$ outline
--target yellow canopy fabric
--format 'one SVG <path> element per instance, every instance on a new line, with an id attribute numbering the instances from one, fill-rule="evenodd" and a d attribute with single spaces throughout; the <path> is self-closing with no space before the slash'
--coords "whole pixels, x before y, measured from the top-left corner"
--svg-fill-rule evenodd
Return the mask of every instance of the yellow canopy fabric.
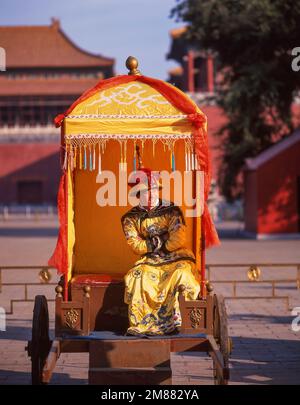
<path id="1" fill-rule="evenodd" d="M 187 115 L 183 113 L 175 107 L 160 93 L 147 84 L 139 82 L 131 82 L 118 85 L 109 89 L 100 91 L 78 104 L 64 120 L 64 131 L 66 143 L 76 144 L 76 139 L 86 139 L 89 144 L 97 142 L 97 139 L 109 138 L 113 137 L 117 139 L 126 138 L 131 139 L 135 138 L 140 139 L 163 138 L 164 134 L 175 139 L 183 137 L 190 137 L 192 132 L 192 123 L 188 120 Z"/>
<path id="2" fill-rule="evenodd" d="M 101 90 L 76 106 L 72 111 L 70 115 L 72 116 L 83 115 L 109 115 L 113 116 L 120 115 L 151 116 L 180 116 L 185 114 L 173 105 L 160 93 L 157 90 L 145 83 L 134 81 L 136 82 L 123 83 L 107 89 Z"/>

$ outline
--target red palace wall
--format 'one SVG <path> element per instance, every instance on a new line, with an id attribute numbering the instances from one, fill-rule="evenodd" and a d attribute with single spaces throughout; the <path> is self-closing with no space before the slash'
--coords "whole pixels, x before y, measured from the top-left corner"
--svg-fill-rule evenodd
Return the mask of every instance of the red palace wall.
<path id="1" fill-rule="evenodd" d="M 200 106 L 201 110 L 206 114 L 208 122 L 208 141 L 210 149 L 211 160 L 212 164 L 212 178 L 218 180 L 218 175 L 219 169 L 222 162 L 222 152 L 220 148 L 222 137 L 215 135 L 218 130 L 227 123 L 227 119 L 224 114 L 222 109 L 219 107 L 214 105 L 210 106 Z"/>
<path id="2" fill-rule="evenodd" d="M 260 234 L 289 233 L 295 233 L 300 232 L 299 226 L 300 224 L 300 205 L 299 201 L 300 195 L 300 160 L 300 141 L 298 143 L 287 149 L 264 164 L 255 171 L 245 173 L 246 188 L 245 203 L 245 220 L 246 230 Z"/>
<path id="3" fill-rule="evenodd" d="M 245 229 L 249 232 L 253 233 L 257 233 L 257 211 L 258 207 L 257 206 L 258 202 L 257 195 L 257 175 L 256 171 L 248 171 L 244 173 L 244 184 L 246 185 L 244 198 L 245 204 Z"/>
<path id="4" fill-rule="evenodd" d="M 8 143 L 6 144 L 0 144 L 0 203 L 3 204 L 17 203 L 19 198 L 18 193 L 20 193 L 20 183 L 37 182 L 42 184 L 41 188 L 42 192 L 41 198 L 44 203 L 56 204 L 56 198 L 60 174 L 59 149 L 59 144 L 35 143 Z"/>

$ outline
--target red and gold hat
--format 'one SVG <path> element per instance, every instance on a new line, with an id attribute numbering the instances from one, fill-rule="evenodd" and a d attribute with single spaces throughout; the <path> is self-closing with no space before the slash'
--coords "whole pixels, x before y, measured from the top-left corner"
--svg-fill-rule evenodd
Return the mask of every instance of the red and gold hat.
<path id="1" fill-rule="evenodd" d="M 149 168 L 142 167 L 142 163 L 141 158 L 139 151 L 139 147 L 137 145 L 136 149 L 138 160 L 138 170 L 132 173 L 128 181 L 128 186 L 133 187 L 139 185 L 139 192 L 149 191 L 150 190 L 157 189 L 161 190 L 162 186 L 161 187 L 160 175 L 159 171 L 154 171 Z"/>

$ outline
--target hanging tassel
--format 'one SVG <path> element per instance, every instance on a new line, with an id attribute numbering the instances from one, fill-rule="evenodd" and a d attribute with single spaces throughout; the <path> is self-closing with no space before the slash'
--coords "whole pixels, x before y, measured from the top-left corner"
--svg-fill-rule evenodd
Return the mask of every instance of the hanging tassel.
<path id="1" fill-rule="evenodd" d="M 63 169 L 66 170 L 67 170 L 68 158 L 68 154 L 67 145 L 66 145 L 64 158 Z"/>
<path id="2" fill-rule="evenodd" d="M 134 147 L 133 160 L 133 167 L 135 173 L 136 171 L 136 165 L 137 167 L 136 163 L 137 165 L 136 156 L 136 140 L 134 140 L 133 147 Z"/>
<path id="3" fill-rule="evenodd" d="M 196 168 L 196 170 L 201 170 L 201 169 L 197 156 L 197 154 L 195 154 Z"/>
<path id="4" fill-rule="evenodd" d="M 122 170 L 122 159 L 123 161 L 122 156 L 122 143 L 119 139 L 120 149 L 120 160 L 119 165 L 121 172 Z"/>
<path id="5" fill-rule="evenodd" d="M 157 139 L 156 141 L 156 139 L 152 139 L 152 150 L 153 158 L 155 158 L 155 149 Z"/>
<path id="6" fill-rule="evenodd" d="M 95 148 L 95 144 L 93 144 L 93 169 L 94 171 L 96 167 L 96 163 Z"/>
<path id="7" fill-rule="evenodd" d="M 175 141 L 173 141 L 172 144 L 172 171 L 175 171 L 176 170 L 175 157 Z"/>
<path id="8" fill-rule="evenodd" d="M 73 149 L 71 144 L 70 147 L 70 152 L 69 154 L 70 168 L 72 172 L 74 169 L 74 164 L 73 153 Z"/>
<path id="9" fill-rule="evenodd" d="M 74 169 L 76 169 L 77 163 L 77 147 L 75 144 L 74 149 Z"/>
<path id="10" fill-rule="evenodd" d="M 124 152 L 123 147 L 125 150 L 125 146 L 126 144 L 121 140 L 119 141 L 120 147 L 120 170 L 123 171 L 125 170 L 125 163 Z"/>
<path id="11" fill-rule="evenodd" d="M 185 161 L 185 171 L 187 171 L 188 160 L 187 157 L 187 143 L 185 139 L 185 157 L 184 155 Z"/>
<path id="12" fill-rule="evenodd" d="M 101 145 L 99 142 L 98 147 L 98 174 L 101 174 L 101 162 L 102 164 L 101 159 Z"/>
<path id="13" fill-rule="evenodd" d="M 172 171 L 175 171 L 176 170 L 175 163 L 175 155 L 173 150 L 172 155 Z"/>
<path id="14" fill-rule="evenodd" d="M 83 167 L 85 171 L 87 168 L 87 156 L 86 149 L 86 145 L 84 145 L 84 167 Z"/>
<path id="15" fill-rule="evenodd" d="M 122 172 L 123 170 L 123 155 L 122 142 L 120 142 L 121 151 L 120 162 L 120 168 Z"/>
<path id="16" fill-rule="evenodd" d="M 93 164 L 92 151 L 90 145 L 89 148 L 89 170 L 92 171 L 93 169 Z"/>
<path id="17" fill-rule="evenodd" d="M 125 140 L 123 141 L 124 145 L 123 160 L 123 170 L 126 171 L 127 167 L 127 140 Z"/>
<path id="18" fill-rule="evenodd" d="M 80 144 L 79 151 L 79 169 L 82 170 L 82 163 L 83 165 L 82 156 L 82 147 Z"/>
<path id="19" fill-rule="evenodd" d="M 141 142 L 141 151 L 140 155 L 141 163 L 144 155 L 145 140 L 146 139 L 142 139 Z"/>

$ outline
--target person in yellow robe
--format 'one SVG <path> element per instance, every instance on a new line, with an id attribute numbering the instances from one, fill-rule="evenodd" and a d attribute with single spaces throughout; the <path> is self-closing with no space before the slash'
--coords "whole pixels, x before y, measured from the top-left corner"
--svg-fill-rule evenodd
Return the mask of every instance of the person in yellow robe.
<path id="1" fill-rule="evenodd" d="M 150 188 L 146 187 L 150 197 L 146 199 L 140 198 L 140 204 L 129 211 L 121 218 L 122 225 L 128 244 L 134 252 L 141 257 L 128 272 L 125 277 L 125 301 L 129 307 L 129 327 L 126 333 L 134 335 L 157 335 L 166 334 L 176 331 L 181 324 L 181 318 L 178 300 L 178 285 L 185 285 L 184 295 L 187 300 L 197 299 L 200 288 L 199 278 L 196 273 L 194 254 L 185 245 L 185 239 L 186 227 L 184 217 L 180 208 L 172 203 L 158 199 L 158 180 L 149 169 L 139 169 L 146 173 L 146 177 L 150 180 Z M 141 191 L 141 197 L 145 193 Z"/>

